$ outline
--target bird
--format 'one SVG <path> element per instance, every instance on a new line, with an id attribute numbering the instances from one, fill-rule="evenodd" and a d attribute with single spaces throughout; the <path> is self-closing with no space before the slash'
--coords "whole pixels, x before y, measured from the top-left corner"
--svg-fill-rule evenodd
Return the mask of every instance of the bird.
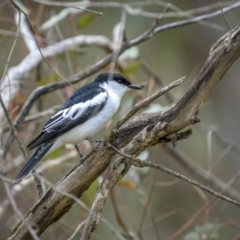
<path id="1" fill-rule="evenodd" d="M 117 111 L 120 105 L 123 95 L 128 91 L 134 89 L 138 90 L 142 88 L 142 86 L 130 83 L 126 78 L 119 74 L 106 72 L 98 75 L 94 81 L 86 85 L 74 92 L 60 108 L 46 123 L 42 129 L 41 133 L 31 142 L 28 144 L 27 148 L 31 150 L 37 147 L 37 149 L 24 166 L 15 179 L 14 183 L 19 183 L 31 173 L 39 162 L 42 159 L 61 146 L 67 144 L 73 144 L 80 155 L 80 162 L 84 162 L 84 157 L 78 149 L 77 144 L 86 139 L 91 140 L 92 137 L 101 130 Z"/>

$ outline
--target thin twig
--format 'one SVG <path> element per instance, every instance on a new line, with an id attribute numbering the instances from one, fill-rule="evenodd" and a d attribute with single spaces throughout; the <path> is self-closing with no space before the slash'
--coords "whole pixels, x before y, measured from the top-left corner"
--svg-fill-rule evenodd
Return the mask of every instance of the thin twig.
<path id="1" fill-rule="evenodd" d="M 141 9 L 140 7 L 142 7 L 152 5 L 157 5 L 163 7 L 168 7 L 173 11 L 162 14 L 164 18 L 181 17 L 188 17 L 192 15 L 209 11 L 213 9 L 218 8 L 218 4 L 215 3 L 211 4 L 201 7 L 184 11 L 183 11 L 178 7 L 174 4 L 162 1 L 153 1 L 149 0 L 151 1 L 140 1 L 125 3 L 112 1 L 108 2 L 88 2 L 88 6 L 102 8 L 121 8 L 125 10 L 129 15 L 146 17 L 151 18 L 157 18 L 159 17 L 159 13 L 148 12 Z M 71 7 L 76 5 L 76 3 L 68 3 L 66 0 L 65 2 L 44 0 L 33 0 L 36 2 L 43 4 L 52 6 L 65 7 Z M 83 6 L 87 3 L 83 2 L 77 2 L 78 6 Z M 229 6 L 233 2 L 226 2 L 222 5 L 226 6 Z M 136 8 L 133 7 L 136 6 Z"/>
<path id="2" fill-rule="evenodd" d="M 62 189 L 59 189 L 54 186 L 54 184 L 53 184 L 45 178 L 39 175 L 37 176 L 48 185 L 55 191 L 63 195 L 68 197 L 73 200 L 81 206 L 81 207 L 89 212 L 90 212 L 90 210 L 88 206 L 78 198 L 74 195 Z M 124 240 L 119 232 L 111 225 L 107 219 L 103 218 L 102 217 L 102 221 L 107 225 L 108 225 L 111 230 L 120 240 Z"/>
<path id="3" fill-rule="evenodd" d="M 37 235 L 33 228 L 32 227 L 29 223 L 24 217 L 19 210 L 12 196 L 11 195 L 10 191 L 9 186 L 6 182 L 4 182 L 4 186 L 8 197 L 14 211 L 19 217 L 23 222 L 29 231 L 34 240 L 40 240 Z"/>
<path id="4" fill-rule="evenodd" d="M 61 165 L 66 161 L 68 161 L 73 158 L 76 157 L 76 153 L 74 149 L 73 151 L 70 151 L 66 154 L 58 158 L 53 159 L 49 159 L 49 161 L 44 162 L 42 165 L 37 168 L 36 172 L 41 172 L 46 170 L 50 170 L 54 168 L 59 167 L 59 165 Z M 11 194 L 13 197 L 17 194 L 21 192 L 28 186 L 33 182 L 34 178 L 30 177 L 24 180 L 26 181 L 21 182 L 21 184 L 15 185 L 12 186 L 11 190 Z M 0 210 L 0 219 L 3 215 L 4 213 L 8 208 L 9 202 L 6 198 L 1 201 Z M 0 178 L 4 181 L 8 182 L 12 184 L 13 182 L 13 180 L 5 178 L 5 177 L 0 175 Z M 44 180 L 42 176 L 41 175 L 40 181 L 43 182 Z M 45 190 L 42 191 L 45 192 Z"/>
<path id="5" fill-rule="evenodd" d="M 14 125 L 9 112 L 6 107 L 3 101 L 1 94 L 0 95 L 0 103 L 7 119 L 13 134 L 17 141 L 20 149 L 21 149 L 22 152 L 26 161 L 28 160 L 28 158 L 27 153 L 23 144 L 21 140 L 18 135 L 18 133 Z M 34 181 L 35 179 L 37 190 L 38 188 L 39 196 L 41 197 L 43 193 L 43 190 L 40 179 L 34 175 Z M 36 174 L 36 171 L 34 170 L 33 169 L 33 173 Z"/>
<path id="6" fill-rule="evenodd" d="M 232 10 L 240 7 L 240 2 L 235 2 L 237 3 L 233 4 L 230 6 L 214 12 L 212 12 L 208 14 L 203 15 L 195 17 L 191 19 L 184 20 L 175 22 L 161 26 L 156 29 L 155 29 L 154 33 L 158 33 L 163 31 L 166 30 L 166 28 L 167 26 L 167 29 L 176 27 L 183 26 L 195 23 L 212 18 L 217 16 L 223 13 L 225 13 Z"/>
<path id="7" fill-rule="evenodd" d="M 69 82 L 53 69 L 53 68 L 49 62 L 44 56 L 37 40 L 35 33 L 36 33 L 35 29 L 28 16 L 13 0 L 11 0 L 11 2 L 14 6 L 19 12 L 20 13 L 22 12 L 26 18 L 29 24 L 29 25 L 31 28 L 37 47 L 42 58 L 47 64 L 52 71 L 57 76 L 62 80 L 69 84 L 70 85 L 76 90 L 76 87 Z"/>
<path id="8" fill-rule="evenodd" d="M 151 218 L 153 223 L 154 229 L 156 233 L 157 240 L 161 240 L 158 230 L 157 223 L 156 225 L 156 220 L 154 218 L 152 211 L 151 212 Z"/>
<path id="9" fill-rule="evenodd" d="M 121 19 L 119 24 L 116 25 L 114 29 L 116 32 L 114 37 L 115 37 L 115 45 L 114 53 L 112 57 L 112 60 L 110 64 L 109 71 L 111 73 L 115 72 L 114 71 L 118 56 L 119 56 L 121 51 L 122 51 L 122 47 L 123 45 L 126 41 L 125 31 L 126 13 L 124 10 L 122 13 Z M 109 78 L 111 77 L 110 75 Z"/>
<path id="10" fill-rule="evenodd" d="M 10 114 L 7 109 L 2 98 L 1 93 L 0 95 L 0 103 L 7 119 L 13 134 L 15 137 L 22 152 L 27 162 L 28 156 L 27 158 L 27 154 L 25 148 L 21 140 L 18 135 L 17 129 L 15 127 L 11 118 Z M 23 13 L 26 17 L 26 13 L 19 8 L 17 4 L 13 1 L 11 0 L 12 3 L 18 11 L 19 13 L 18 25 L 17 34 L 18 35 L 20 29 L 21 19 L 21 13 Z M 40 179 L 34 175 L 34 181 L 35 179 L 37 190 L 38 188 L 39 196 L 41 197 L 43 193 L 43 188 Z M 7 61 L 5 69 L 6 70 L 8 65 L 8 61 L 9 61 L 17 41 L 17 37 L 14 42 L 10 53 Z M 6 73 L 4 72 L 4 73 L 0 83 L 2 82 Z M 36 173 L 34 169 L 32 173 Z M 32 24 L 31 27 L 33 27 Z"/>
<path id="11" fill-rule="evenodd" d="M 156 179 L 157 173 L 157 169 L 153 169 L 155 170 L 153 175 L 152 179 L 151 183 L 152 182 L 149 192 L 147 195 L 147 199 L 145 204 L 144 205 L 140 221 L 138 231 L 138 235 L 141 240 L 143 240 L 144 239 L 142 235 L 142 230 L 144 222 L 147 212 L 150 202 L 153 192 L 155 186 L 154 182 Z"/>
<path id="12" fill-rule="evenodd" d="M 36 172 L 37 177 L 41 179 L 41 181 L 43 181 L 48 185 L 52 188 L 51 189 L 57 192 L 62 195 L 66 196 L 71 199 L 75 201 L 81 207 L 87 211 L 89 212 L 90 210 L 86 204 L 84 203 L 78 198 L 74 195 L 65 191 L 62 189 L 60 190 L 55 187 L 52 183 L 37 173 Z M 125 240 L 117 230 L 118 229 L 115 229 L 107 219 L 103 218 L 100 219 L 111 229 L 111 231 L 121 240 Z M 10 182 L 10 183 L 14 182 L 10 180 L 5 177 L 0 175 L 0 177 L 4 182 L 6 184 L 5 182 Z M 21 218 L 24 224 L 25 224 L 26 219 L 22 216 L 22 218 Z M 10 196 L 12 196 L 10 190 L 9 191 Z M 16 205 L 15 203 L 14 208 L 15 210 Z M 39 238 L 36 239 L 39 240 Z M 74 152 L 75 154 L 75 151 Z M 12 202 L 11 203 L 12 205 Z"/>
<path id="13" fill-rule="evenodd" d="M 24 156 L 26 161 L 27 161 L 28 158 L 27 153 L 23 144 L 21 140 L 18 135 L 18 133 L 14 125 L 9 112 L 6 107 L 3 101 L 1 94 L 0 95 L 0 103 L 7 119 L 13 134 L 15 137 L 22 152 Z"/>
<path id="14" fill-rule="evenodd" d="M 76 7 L 72 6 L 72 8 L 78 9 L 90 12 L 91 13 L 102 16 L 104 14 L 101 12 L 95 11 L 80 7 Z"/>
<path id="15" fill-rule="evenodd" d="M 69 238 L 65 239 L 67 240 L 71 240 L 74 239 L 75 235 L 79 232 L 82 226 L 86 223 L 86 218 L 85 220 L 80 222 L 74 231 Z"/>
<path id="16" fill-rule="evenodd" d="M 240 206 L 240 202 L 230 198 L 215 191 L 201 184 L 194 180 L 187 177 L 186 176 L 172 170 L 165 167 L 160 164 L 155 163 L 150 161 L 143 161 L 140 159 L 124 153 L 115 148 L 112 144 L 109 143 L 109 146 L 113 149 L 120 155 L 125 158 L 130 160 L 132 161 L 127 161 L 131 164 L 136 167 L 141 167 L 139 168 L 148 167 L 155 168 L 160 170 L 170 175 L 174 176 L 187 182 L 193 185 L 198 187 L 207 192 L 225 201 L 235 205 L 238 206 Z"/>
<path id="17" fill-rule="evenodd" d="M 176 159 L 177 163 L 178 163 L 184 167 L 184 168 L 189 170 L 199 177 L 203 181 L 209 181 L 212 187 L 216 188 L 219 192 L 222 188 L 226 188 L 225 192 L 229 197 L 234 198 L 239 201 L 240 201 L 240 193 L 231 187 L 229 186 L 223 181 L 213 174 L 212 175 L 210 179 L 209 176 L 209 172 L 197 165 L 183 153 L 180 149 L 171 147 L 167 144 L 163 144 L 163 149 L 171 156 Z"/>
<path id="18" fill-rule="evenodd" d="M 187 222 L 174 233 L 169 236 L 166 240 L 171 240 L 175 239 L 184 231 L 196 221 L 199 216 L 207 210 L 208 210 L 218 203 L 221 200 L 218 198 L 211 198 L 208 202 L 208 204 L 204 206 L 195 213 Z M 222 187 L 221 191 L 220 191 L 221 193 L 226 192 L 227 188 L 231 185 L 238 179 L 240 175 L 240 171 L 238 171 L 238 173 L 230 179 L 226 185 L 227 186 Z"/>
<path id="19" fill-rule="evenodd" d="M 9 54 L 8 58 L 6 62 L 2 77 L 0 81 L 0 86 L 2 82 L 6 75 L 8 68 L 8 66 L 10 62 L 12 55 L 18 40 L 20 28 L 21 20 L 21 12 L 19 12 L 19 17 L 17 26 L 17 30 L 16 32 L 14 41 L 10 51 Z"/>
<path id="20" fill-rule="evenodd" d="M 111 190 L 120 179 L 126 174 L 129 169 L 131 165 L 130 164 L 126 164 L 124 168 L 120 173 L 116 170 L 119 165 L 120 165 L 122 160 L 121 158 L 118 158 L 114 161 L 112 161 L 108 168 L 108 170 L 102 182 L 96 197 L 93 204 L 89 215 L 87 221 L 85 225 L 82 233 L 81 240 L 85 240 L 89 239 L 91 234 L 96 228 L 100 222 L 100 218 L 105 204 L 108 196 Z"/>
<path id="21" fill-rule="evenodd" d="M 129 235 L 129 231 L 126 225 L 122 219 L 121 215 L 118 208 L 117 200 L 116 200 L 114 188 L 113 188 L 111 192 L 110 193 L 111 198 L 113 206 L 113 208 L 115 213 L 116 219 L 120 227 L 122 228 L 126 235 Z"/>
<path id="22" fill-rule="evenodd" d="M 222 8 L 221 2 L 222 1 L 218 0 L 219 6 L 221 10 L 224 20 L 229 28 L 231 31 L 232 29 L 232 28 L 228 22 Z"/>
<path id="23" fill-rule="evenodd" d="M 36 114 L 31 116 L 27 116 L 24 121 L 24 123 L 28 123 L 33 121 L 40 120 L 42 118 L 47 117 L 53 114 L 59 109 L 61 105 L 58 105 L 54 106 L 48 109 L 41 112 L 37 113 Z"/>
<path id="24" fill-rule="evenodd" d="M 141 67 L 142 69 L 149 77 L 154 79 L 157 84 L 161 87 L 163 87 L 165 85 L 161 79 L 158 75 L 147 63 L 147 62 L 142 59 L 141 60 Z M 175 101 L 174 100 L 173 96 L 169 93 L 167 92 L 165 95 L 167 100 L 169 104 L 171 104 Z"/>

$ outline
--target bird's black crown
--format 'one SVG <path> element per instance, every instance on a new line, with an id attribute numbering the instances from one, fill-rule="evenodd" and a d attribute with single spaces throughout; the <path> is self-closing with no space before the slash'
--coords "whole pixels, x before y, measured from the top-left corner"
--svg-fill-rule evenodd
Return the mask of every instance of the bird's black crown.
<path id="1" fill-rule="evenodd" d="M 101 83 L 102 83 L 106 82 L 110 80 L 111 81 L 115 81 L 119 83 L 120 84 L 127 86 L 131 85 L 131 83 L 129 81 L 119 74 L 115 73 L 103 73 L 98 75 L 95 81 Z"/>

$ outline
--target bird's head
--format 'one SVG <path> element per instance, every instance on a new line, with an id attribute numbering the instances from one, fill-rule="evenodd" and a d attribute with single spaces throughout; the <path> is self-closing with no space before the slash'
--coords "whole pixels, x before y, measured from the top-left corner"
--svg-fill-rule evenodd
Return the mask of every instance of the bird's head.
<path id="1" fill-rule="evenodd" d="M 122 93 L 122 95 L 126 92 L 133 89 L 142 89 L 142 86 L 133 84 L 131 83 L 125 78 L 119 74 L 113 73 L 102 73 L 97 76 L 96 80 L 100 85 L 101 86 L 107 90 L 107 89 L 111 90 L 110 89 L 115 92 Z"/>

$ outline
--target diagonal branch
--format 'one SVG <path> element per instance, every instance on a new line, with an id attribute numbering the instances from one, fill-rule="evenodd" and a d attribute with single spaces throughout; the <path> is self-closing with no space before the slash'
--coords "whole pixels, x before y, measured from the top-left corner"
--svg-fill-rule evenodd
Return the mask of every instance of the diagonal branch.
<path id="1" fill-rule="evenodd" d="M 203 181 L 209 181 L 209 182 L 213 188 L 214 187 L 218 191 L 222 190 L 222 188 L 226 189 L 225 194 L 232 198 L 237 199 L 235 200 L 240 201 L 240 193 L 236 190 L 227 184 L 215 175 L 213 173 L 209 179 L 209 172 L 203 168 L 197 165 L 186 156 L 181 150 L 177 148 L 173 149 L 169 145 L 165 144 L 163 148 L 166 152 L 178 161 L 176 162 L 183 166 L 187 170 L 188 170 Z"/>
<path id="2" fill-rule="evenodd" d="M 240 202 L 226 196 L 207 187 L 190 178 L 189 178 L 184 175 L 167 168 L 160 164 L 152 162 L 153 161 L 143 161 L 140 159 L 124 153 L 120 151 L 112 145 L 110 144 L 108 145 L 121 156 L 125 158 L 125 161 L 129 162 L 133 166 L 141 168 L 146 167 L 154 168 L 162 171 L 170 175 L 174 176 L 191 184 L 198 187 L 207 192 L 225 201 L 235 205 L 238 206 L 240 206 Z"/>

